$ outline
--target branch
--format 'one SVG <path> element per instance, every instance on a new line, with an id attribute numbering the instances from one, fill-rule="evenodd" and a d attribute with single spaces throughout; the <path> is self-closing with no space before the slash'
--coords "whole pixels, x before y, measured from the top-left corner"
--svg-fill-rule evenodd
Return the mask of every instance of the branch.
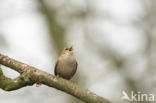
<path id="1" fill-rule="evenodd" d="M 111 103 L 108 100 L 102 97 L 101 97 L 90 91 L 81 87 L 75 83 L 72 83 L 67 80 L 66 80 L 62 78 L 58 78 L 55 76 L 40 70 L 36 68 L 25 64 L 10 58 L 1 54 L 0 55 L 0 64 L 4 65 L 5 66 L 9 67 L 14 70 L 20 73 L 20 77 L 19 75 L 16 79 L 11 79 L 5 76 L 0 67 L 0 88 L 6 91 L 10 91 L 19 89 L 26 86 L 32 85 L 39 82 L 50 87 L 52 87 L 65 92 L 72 95 L 73 96 L 87 103 Z"/>

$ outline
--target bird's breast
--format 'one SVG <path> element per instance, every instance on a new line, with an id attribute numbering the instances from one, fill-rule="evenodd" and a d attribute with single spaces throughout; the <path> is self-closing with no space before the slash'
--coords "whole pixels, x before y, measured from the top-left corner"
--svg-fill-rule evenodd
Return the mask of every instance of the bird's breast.
<path id="1" fill-rule="evenodd" d="M 64 57 L 63 59 L 62 57 L 57 66 L 57 72 L 60 76 L 65 77 L 70 77 L 74 75 L 76 71 L 77 67 L 77 63 L 75 58 L 73 57 Z"/>

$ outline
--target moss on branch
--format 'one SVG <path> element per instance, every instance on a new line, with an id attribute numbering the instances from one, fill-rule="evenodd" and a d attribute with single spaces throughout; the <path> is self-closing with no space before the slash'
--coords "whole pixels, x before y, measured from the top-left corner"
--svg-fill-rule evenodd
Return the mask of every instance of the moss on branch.
<path id="1" fill-rule="evenodd" d="M 5 76 L 0 67 L 0 88 L 6 91 L 16 90 L 26 86 L 28 86 L 32 85 L 36 83 L 41 83 L 50 87 L 52 87 L 65 92 L 72 95 L 73 96 L 85 102 L 86 103 L 110 103 L 110 101 L 102 97 L 101 97 L 90 91 L 81 87 L 75 83 L 72 83 L 67 80 L 66 80 L 62 78 L 58 78 L 53 75 L 50 74 L 46 72 L 40 70 L 36 68 L 25 64 L 10 58 L 1 54 L 0 55 L 0 64 L 4 65 L 5 66 L 9 67 L 14 70 L 20 73 L 20 77 L 19 75 L 16 79 L 12 79 Z"/>

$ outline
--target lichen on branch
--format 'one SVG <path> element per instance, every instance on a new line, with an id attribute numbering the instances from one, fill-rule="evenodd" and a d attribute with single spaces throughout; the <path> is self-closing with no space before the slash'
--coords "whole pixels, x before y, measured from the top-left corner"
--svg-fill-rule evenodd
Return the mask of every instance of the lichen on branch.
<path id="1" fill-rule="evenodd" d="M 20 73 L 20 74 L 21 75 L 14 79 L 9 78 L 4 75 L 1 68 L 0 69 L 0 88 L 6 91 L 16 90 L 21 88 L 23 87 L 30 86 L 36 83 L 41 83 L 50 87 L 52 87 L 65 92 L 85 102 L 86 103 L 110 103 L 110 101 L 102 97 L 101 97 L 90 91 L 81 87 L 75 83 L 72 83 L 67 80 L 66 80 L 62 78 L 57 78 L 57 77 L 46 72 L 40 70 L 36 68 L 23 63 L 16 60 L 10 58 L 1 54 L 0 55 L 0 64 L 1 64 L 5 66 L 9 67 L 14 70 Z"/>

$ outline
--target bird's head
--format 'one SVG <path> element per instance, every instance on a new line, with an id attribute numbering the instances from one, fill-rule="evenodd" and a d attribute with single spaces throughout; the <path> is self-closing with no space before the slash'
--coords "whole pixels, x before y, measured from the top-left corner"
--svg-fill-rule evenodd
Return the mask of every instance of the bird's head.
<path id="1" fill-rule="evenodd" d="M 69 47 L 65 47 L 62 53 L 64 55 L 73 55 L 73 47 L 71 46 Z"/>

